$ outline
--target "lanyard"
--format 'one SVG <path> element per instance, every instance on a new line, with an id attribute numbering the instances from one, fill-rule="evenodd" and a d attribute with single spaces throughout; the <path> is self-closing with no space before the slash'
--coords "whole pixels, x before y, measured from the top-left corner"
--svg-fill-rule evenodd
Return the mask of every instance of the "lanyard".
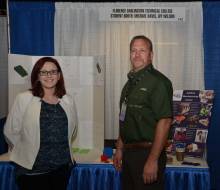
<path id="1" fill-rule="evenodd" d="M 146 68 L 145 71 L 139 76 L 138 77 L 132 76 L 133 74 L 134 73 L 128 74 L 128 79 L 129 77 L 128 83 L 125 90 L 124 102 L 127 104 L 129 96 L 133 91 L 139 82 L 143 80 L 143 79 L 146 75 L 148 72 L 148 71 Z"/>

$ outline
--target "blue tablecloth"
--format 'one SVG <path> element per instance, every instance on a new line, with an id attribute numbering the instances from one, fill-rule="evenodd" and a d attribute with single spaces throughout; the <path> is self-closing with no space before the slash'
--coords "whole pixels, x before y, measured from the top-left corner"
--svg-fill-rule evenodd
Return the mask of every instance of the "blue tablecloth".
<path id="1" fill-rule="evenodd" d="M 72 174 L 70 178 L 68 189 L 69 190 L 120 190 L 120 173 L 116 171 L 112 165 L 108 164 L 77 164 L 77 166 L 72 170 Z"/>
<path id="2" fill-rule="evenodd" d="M 14 168 L 10 163 L 6 162 L 0 162 L 0 190 L 17 190 L 17 187 L 15 183 L 14 170 Z"/>
<path id="3" fill-rule="evenodd" d="M 70 190 L 120 190 L 120 173 L 116 171 L 112 165 L 108 164 L 77 164 L 75 168 L 73 168 L 70 179 L 69 184 L 67 189 Z M 180 167 L 166 167 L 166 190 L 210 190 L 210 183 L 209 168 L 202 168 Z M 6 162 L 0 162 L 0 190 L 18 190 L 15 184 L 14 173 L 14 168 L 10 163 Z"/>
<path id="4" fill-rule="evenodd" d="M 182 167 L 167 167 L 166 170 L 166 190 L 210 190 L 210 178 L 209 169 L 207 168 L 200 168 Z"/>

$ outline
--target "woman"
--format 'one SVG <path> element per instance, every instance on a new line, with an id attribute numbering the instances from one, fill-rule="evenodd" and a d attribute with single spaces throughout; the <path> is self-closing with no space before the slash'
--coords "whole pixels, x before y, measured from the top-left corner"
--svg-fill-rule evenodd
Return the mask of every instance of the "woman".
<path id="1" fill-rule="evenodd" d="M 16 167 L 16 179 L 20 190 L 40 189 L 55 190 L 64 190 L 67 186 L 72 164 L 74 161 L 71 149 L 71 144 L 76 134 L 77 124 L 77 114 L 74 101 L 71 97 L 67 95 L 65 90 L 63 74 L 58 62 L 54 58 L 48 57 L 43 57 L 38 60 L 34 66 L 31 75 L 31 82 L 32 88 L 26 92 L 17 95 L 12 108 L 9 114 L 4 128 L 4 132 L 10 148 L 10 160 L 14 162 Z"/>

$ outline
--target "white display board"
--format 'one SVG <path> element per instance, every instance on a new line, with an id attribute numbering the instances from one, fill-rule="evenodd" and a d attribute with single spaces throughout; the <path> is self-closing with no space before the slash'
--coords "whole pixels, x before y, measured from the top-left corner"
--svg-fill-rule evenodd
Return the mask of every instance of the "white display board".
<path id="1" fill-rule="evenodd" d="M 74 142 L 73 150 L 75 154 L 75 158 L 77 162 L 95 162 L 99 161 L 99 158 L 102 153 L 104 146 L 104 76 L 105 72 L 103 61 L 104 59 L 100 57 L 84 56 L 53 56 L 60 64 L 62 70 L 64 75 L 64 79 L 67 92 L 75 98 L 78 114 L 79 123 L 77 136 Z M 35 63 L 41 56 L 32 56 L 9 54 L 9 102 L 9 109 L 10 109 L 17 94 L 30 88 L 30 77 L 32 69 Z M 21 67 L 26 71 L 26 75 L 23 71 L 23 75 L 16 71 L 16 67 Z"/>

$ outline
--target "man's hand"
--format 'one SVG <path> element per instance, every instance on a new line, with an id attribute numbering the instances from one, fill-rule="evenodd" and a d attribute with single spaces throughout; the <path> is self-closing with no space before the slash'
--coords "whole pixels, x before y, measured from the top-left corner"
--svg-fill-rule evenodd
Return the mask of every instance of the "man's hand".
<path id="1" fill-rule="evenodd" d="M 164 119 L 160 119 L 157 124 L 156 129 L 155 135 L 152 147 L 150 153 L 144 166 L 143 173 L 143 177 L 144 183 L 152 183 L 156 181 L 158 177 L 158 160 L 163 149 L 164 149 L 167 139 L 168 134 L 171 124 L 172 120 L 169 118 L 162 118 Z"/>
<path id="2" fill-rule="evenodd" d="M 113 157 L 113 164 L 116 169 L 116 170 L 121 171 L 122 163 L 122 158 L 123 154 L 122 156 L 123 152 L 122 154 L 122 149 L 116 149 L 116 151 Z"/>
<path id="3" fill-rule="evenodd" d="M 143 179 L 145 184 L 147 183 L 149 184 L 155 182 L 157 180 L 158 168 L 158 162 L 156 161 L 147 161 L 144 166 L 143 173 Z"/>

